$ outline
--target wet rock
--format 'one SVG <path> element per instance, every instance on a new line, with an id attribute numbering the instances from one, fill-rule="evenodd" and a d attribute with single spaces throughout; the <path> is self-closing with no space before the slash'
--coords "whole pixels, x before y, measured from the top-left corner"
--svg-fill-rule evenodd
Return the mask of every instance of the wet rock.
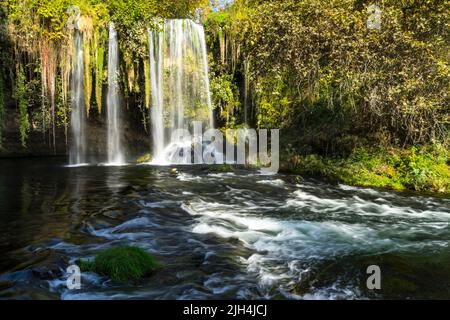
<path id="1" fill-rule="evenodd" d="M 313 266 L 305 266 L 300 269 L 309 270 L 300 277 L 300 281 L 292 288 L 292 293 L 302 295 L 312 292 L 317 289 L 336 288 L 354 288 L 361 296 L 370 298 L 397 299 L 417 299 L 450 298 L 450 256 L 447 252 L 432 258 L 426 257 L 419 257 L 398 253 L 384 253 L 379 255 L 365 256 L 347 256 L 320 262 Z M 372 265 L 379 266 L 381 271 L 381 289 L 367 289 L 367 283 L 368 276 L 367 267 Z"/>
<path id="2" fill-rule="evenodd" d="M 107 217 L 111 219 L 116 219 L 120 217 L 121 213 L 120 211 L 108 211 L 101 213 L 106 217 Z"/>
<path id="3" fill-rule="evenodd" d="M 33 276 L 42 280 L 50 280 L 58 278 L 62 276 L 63 272 L 59 266 L 55 264 L 48 264 L 39 267 L 33 268 L 32 271 Z"/>
<path id="4" fill-rule="evenodd" d="M 62 276 L 66 267 L 68 266 L 68 258 L 62 255 L 63 254 L 56 253 L 50 250 L 46 250 L 45 252 L 38 254 L 40 255 L 39 262 L 30 267 L 29 270 L 31 270 L 31 274 L 35 277 L 42 280 L 49 280 L 58 278 Z"/>
<path id="5" fill-rule="evenodd" d="M 3 291 L 9 289 L 13 287 L 15 283 L 12 281 L 0 281 L 0 291 Z"/>
<path id="6" fill-rule="evenodd" d="M 141 190 L 140 189 L 140 188 L 130 185 L 128 185 L 120 189 L 119 194 L 125 195 L 135 193 Z"/>

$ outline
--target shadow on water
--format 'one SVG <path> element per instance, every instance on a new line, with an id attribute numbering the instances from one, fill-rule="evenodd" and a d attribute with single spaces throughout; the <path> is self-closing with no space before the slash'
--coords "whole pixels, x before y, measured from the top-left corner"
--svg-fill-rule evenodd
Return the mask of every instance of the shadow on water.
<path id="1" fill-rule="evenodd" d="M 337 185 L 308 180 L 299 183 L 290 175 L 261 176 L 256 172 L 240 170 L 219 173 L 200 167 L 184 166 L 173 172 L 170 168 L 141 165 L 64 167 L 61 159 L 1 160 L 0 187 L 0 298 L 85 299 L 130 299 L 135 298 L 156 299 L 273 298 L 337 299 L 366 298 L 450 298 L 449 240 L 450 200 L 446 199 Z M 68 290 L 65 284 L 65 268 L 80 258 L 92 257 L 101 249 L 122 244 L 140 246 L 155 255 L 163 266 L 156 274 L 136 284 L 118 284 L 93 273 L 83 273 L 81 290 Z M 380 265 L 382 273 L 382 289 L 375 291 L 366 288 L 367 265 Z"/>

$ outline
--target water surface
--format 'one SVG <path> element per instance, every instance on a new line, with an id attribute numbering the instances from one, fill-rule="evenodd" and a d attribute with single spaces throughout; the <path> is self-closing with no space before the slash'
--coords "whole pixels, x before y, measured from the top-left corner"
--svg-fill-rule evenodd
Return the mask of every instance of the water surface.
<path id="1" fill-rule="evenodd" d="M 170 168 L 142 165 L 65 167 L 65 159 L 0 160 L 0 298 L 79 299 L 209 299 L 233 298 L 244 299 L 351 299 L 380 298 L 450 298 L 450 199 L 328 184 L 314 180 L 298 180 L 296 176 L 284 175 L 263 176 L 254 171 L 238 170 L 232 173 L 214 173 L 206 168 L 190 166 L 178 167 L 178 174 L 171 173 Z M 124 244 L 139 246 L 154 254 L 163 266 L 158 272 L 136 284 L 118 284 L 92 273 L 83 273 L 81 290 L 68 290 L 65 285 L 65 267 L 79 258 L 88 258 L 105 248 Z M 379 264 L 382 272 L 382 289 L 373 291 L 366 288 L 366 267 Z"/>

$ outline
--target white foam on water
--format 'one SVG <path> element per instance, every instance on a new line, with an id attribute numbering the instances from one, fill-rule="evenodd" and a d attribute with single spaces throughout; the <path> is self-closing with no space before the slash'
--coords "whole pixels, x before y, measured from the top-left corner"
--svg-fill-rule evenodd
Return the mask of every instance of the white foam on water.
<path id="1" fill-rule="evenodd" d="M 181 181 L 198 181 L 202 180 L 202 177 L 198 176 L 195 176 L 191 174 L 187 173 L 184 173 L 182 172 L 177 175 L 177 179 Z"/>
<path id="2" fill-rule="evenodd" d="M 284 187 L 285 183 L 283 180 L 279 179 L 275 179 L 273 180 L 263 180 L 257 181 L 257 183 L 262 184 L 264 184 L 279 187 Z"/>
<path id="3" fill-rule="evenodd" d="M 128 165 L 130 164 L 123 162 L 109 162 L 105 163 L 99 163 L 98 166 L 113 167 L 129 166 Z"/>
<path id="4" fill-rule="evenodd" d="M 181 208 L 194 217 L 196 222 L 192 227 L 192 232 L 200 234 L 214 234 L 222 238 L 237 238 L 247 247 L 256 251 L 249 258 L 241 258 L 248 272 L 257 276 L 262 294 L 275 287 L 280 291 L 286 290 L 286 296 L 290 295 L 288 288 L 293 285 L 310 263 L 336 258 L 341 256 L 406 250 L 410 251 L 425 250 L 431 247 L 447 247 L 449 242 L 430 238 L 420 242 L 411 240 L 415 232 L 419 233 L 445 230 L 449 225 L 450 211 L 420 210 L 405 206 L 395 205 L 385 198 L 381 202 L 367 201 L 357 195 L 335 199 L 315 194 L 313 189 L 295 191 L 285 204 L 284 209 L 302 210 L 306 209 L 323 215 L 326 220 L 313 220 L 278 218 L 274 213 L 279 204 L 266 205 L 263 200 L 259 201 L 246 200 L 247 190 L 228 187 L 228 196 L 239 196 L 244 200 L 236 204 L 213 202 L 207 202 L 200 199 L 182 204 Z M 305 299 L 343 299 L 362 298 L 357 288 L 337 282 L 332 287 L 316 289 L 300 298 Z M 403 217 L 415 219 L 392 225 L 390 229 L 386 229 L 386 222 L 375 222 L 360 220 L 338 220 L 329 218 L 329 212 L 345 217 L 355 215 L 385 217 Z"/>
<path id="5" fill-rule="evenodd" d="M 340 211 L 344 208 L 346 212 L 364 216 L 403 216 L 411 218 L 417 218 L 436 219 L 450 221 L 450 208 L 436 208 L 440 211 L 434 210 L 422 210 L 414 209 L 408 206 L 400 206 L 392 204 L 388 199 L 384 199 L 380 204 L 375 201 L 367 201 L 355 195 L 348 197 L 344 197 L 336 199 L 332 199 L 322 198 L 302 190 L 298 190 L 294 192 L 294 198 L 289 199 L 286 203 L 286 207 L 299 208 L 307 207 L 316 212 L 331 212 Z"/>
<path id="6" fill-rule="evenodd" d="M 262 289 L 292 284 L 292 279 L 296 279 L 303 270 L 299 265 L 299 261 L 306 262 L 315 259 L 324 259 L 361 251 L 366 247 L 377 248 L 382 251 L 393 245 L 390 239 L 380 237 L 377 231 L 360 224 L 349 224 L 327 221 L 323 222 L 309 221 L 281 220 L 256 214 L 263 208 L 254 208 L 215 203 L 209 203 L 201 200 L 182 205 L 184 210 L 197 218 L 197 222 L 192 228 L 192 232 L 202 234 L 211 233 L 223 238 L 237 238 L 246 246 L 257 251 L 244 261 L 248 272 L 256 275 Z"/>
<path id="7" fill-rule="evenodd" d="M 141 200 L 139 201 L 140 205 L 141 205 L 148 208 L 163 208 L 179 203 L 176 201 L 169 200 L 165 200 L 154 202 L 148 202 Z"/>
<path id="8" fill-rule="evenodd" d="M 125 239 L 134 241 L 143 238 L 150 237 L 152 234 L 148 232 L 141 232 L 131 230 L 133 229 L 140 229 L 144 227 L 155 226 L 148 218 L 143 217 L 139 218 L 136 218 L 125 222 L 117 226 L 110 228 L 99 229 L 95 229 L 90 225 L 88 225 L 88 230 L 92 235 L 109 239 L 113 239 L 117 240 L 121 239 Z M 120 232 L 125 230 L 129 230 L 131 232 Z"/>
<path id="9" fill-rule="evenodd" d="M 222 173 L 208 173 L 208 177 L 213 177 L 220 178 L 232 176 L 235 176 L 235 173 L 233 172 L 224 172 Z"/>
<path id="10" fill-rule="evenodd" d="M 71 168 L 84 167 L 92 165 L 89 163 L 80 163 L 78 164 L 69 164 L 62 166 L 64 167 Z"/>

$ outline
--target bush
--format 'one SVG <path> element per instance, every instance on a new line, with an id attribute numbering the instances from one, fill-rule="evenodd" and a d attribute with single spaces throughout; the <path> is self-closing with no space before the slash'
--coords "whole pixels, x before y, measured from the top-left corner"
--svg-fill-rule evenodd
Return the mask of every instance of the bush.
<path id="1" fill-rule="evenodd" d="M 97 255 L 93 261 L 80 260 L 79 262 L 81 271 L 91 271 L 110 278 L 116 282 L 122 282 L 135 281 L 149 275 L 158 267 L 158 263 L 153 256 L 141 248 L 128 246 L 123 246 L 106 249 L 104 250 Z"/>

